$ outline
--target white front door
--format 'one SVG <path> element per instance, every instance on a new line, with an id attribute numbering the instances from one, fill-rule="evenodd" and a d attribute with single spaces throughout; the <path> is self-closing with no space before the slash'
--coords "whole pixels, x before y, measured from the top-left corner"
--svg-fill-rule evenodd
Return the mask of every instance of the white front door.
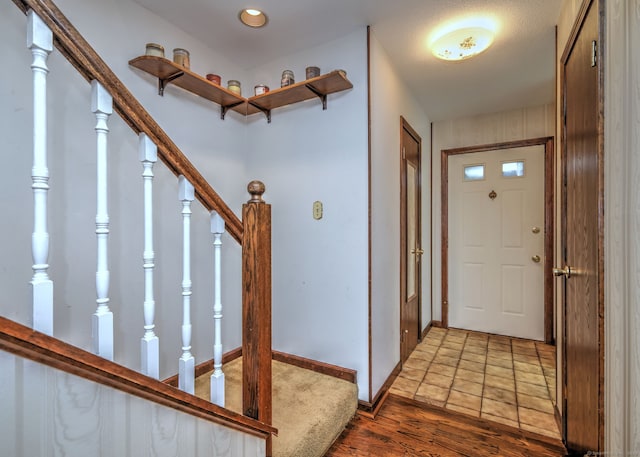
<path id="1" fill-rule="evenodd" d="M 459 328 L 544 341 L 544 290 L 543 286 L 544 248 L 544 145 L 532 146 L 449 156 L 448 179 L 449 234 L 449 326 Z"/>

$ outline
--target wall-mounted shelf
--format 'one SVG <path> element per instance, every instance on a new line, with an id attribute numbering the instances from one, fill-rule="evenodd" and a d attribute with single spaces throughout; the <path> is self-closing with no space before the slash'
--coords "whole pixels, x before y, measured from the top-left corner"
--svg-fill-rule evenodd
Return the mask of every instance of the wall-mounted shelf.
<path id="1" fill-rule="evenodd" d="M 323 110 L 327 108 L 327 95 L 333 93 L 353 88 L 352 83 L 347 79 L 344 71 L 338 70 L 285 87 L 276 89 L 264 94 L 248 98 L 241 97 L 225 88 L 209 81 L 203 77 L 165 58 L 145 55 L 130 60 L 129 64 L 158 78 L 158 89 L 159 95 L 163 95 L 164 89 L 168 84 L 173 84 L 213 102 L 221 106 L 221 116 L 223 120 L 227 111 L 232 110 L 245 115 L 250 115 L 263 112 L 266 116 L 269 123 L 271 119 L 271 110 L 280 107 L 317 97 L 322 101 Z"/>

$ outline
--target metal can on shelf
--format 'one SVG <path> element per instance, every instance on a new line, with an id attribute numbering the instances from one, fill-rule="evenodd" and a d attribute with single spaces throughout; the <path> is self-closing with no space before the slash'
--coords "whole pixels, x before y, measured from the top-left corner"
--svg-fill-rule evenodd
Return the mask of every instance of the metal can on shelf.
<path id="1" fill-rule="evenodd" d="M 254 88 L 254 95 L 259 96 L 257 95 L 262 95 L 268 92 L 269 92 L 269 87 L 265 85 L 259 84 L 261 85 L 256 85 Z"/>
<path id="2" fill-rule="evenodd" d="M 145 55 L 150 56 L 164 57 L 164 47 L 159 44 L 155 43 L 148 43 L 147 42 L 146 47 Z"/>
<path id="3" fill-rule="evenodd" d="M 281 87 L 285 87 L 291 85 L 295 83 L 294 74 L 291 70 L 284 70 L 282 74 L 281 83 Z"/>
<path id="4" fill-rule="evenodd" d="M 182 66 L 187 69 L 191 68 L 190 67 L 190 55 L 188 50 L 181 48 L 174 48 L 173 51 L 173 59 L 174 63 Z"/>
<path id="5" fill-rule="evenodd" d="M 227 84 L 227 88 L 232 92 L 236 93 L 237 95 L 241 96 L 241 83 L 237 80 L 229 80 Z"/>

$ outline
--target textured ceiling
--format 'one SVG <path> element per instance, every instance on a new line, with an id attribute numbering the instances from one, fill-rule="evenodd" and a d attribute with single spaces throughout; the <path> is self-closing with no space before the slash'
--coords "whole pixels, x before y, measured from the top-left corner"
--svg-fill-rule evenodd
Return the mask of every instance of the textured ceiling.
<path id="1" fill-rule="evenodd" d="M 190 0 L 185 2 L 173 0 L 134 0 L 139 4 L 212 46 L 243 68 L 248 69 L 281 57 L 331 40 L 370 25 L 374 35 L 388 53 L 398 72 L 432 121 L 475 114 L 500 111 L 552 102 L 554 95 L 555 27 L 562 2 L 558 0 L 272 0 Z M 430 33 L 442 22 L 477 14 L 489 15 L 499 22 L 500 28 L 493 46 L 477 58 L 457 63 L 440 61 L 432 57 L 425 45 Z M 237 15 L 243 6 L 263 9 L 269 17 L 269 24 L 263 29 L 249 29 L 238 22 Z"/>

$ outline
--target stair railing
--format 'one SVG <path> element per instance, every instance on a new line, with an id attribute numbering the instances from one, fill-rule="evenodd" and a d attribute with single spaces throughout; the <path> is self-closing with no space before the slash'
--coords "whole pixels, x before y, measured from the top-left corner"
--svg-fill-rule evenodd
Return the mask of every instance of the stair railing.
<path id="1" fill-rule="evenodd" d="M 243 207 L 243 221 L 237 217 L 172 141 L 50 0 L 12 0 L 28 17 L 28 45 L 33 55 L 34 119 L 32 184 L 34 204 L 34 228 L 32 238 L 33 270 L 32 287 L 34 329 L 53 336 L 53 284 L 48 275 L 47 195 L 48 191 L 46 95 L 47 58 L 55 46 L 91 84 L 92 92 L 91 110 L 96 115 L 97 155 L 97 203 L 96 218 L 97 256 L 96 284 L 97 306 L 92 318 L 93 351 L 105 359 L 113 360 L 113 315 L 109 307 L 108 237 L 109 233 L 107 158 L 108 119 L 114 109 L 139 137 L 139 157 L 143 167 L 144 197 L 144 334 L 141 340 L 142 373 L 157 379 L 159 375 L 159 341 L 154 329 L 155 303 L 153 293 L 153 276 L 154 270 L 152 194 L 153 188 L 153 167 L 158 157 L 179 179 L 179 199 L 183 205 L 183 293 L 182 354 L 179 360 L 179 388 L 193 394 L 194 360 L 191 351 L 190 297 L 191 293 L 190 264 L 190 206 L 195 197 L 211 212 L 211 229 L 214 239 L 214 371 L 211 377 L 211 398 L 214 403 L 224 406 L 224 374 L 222 370 L 221 320 L 222 316 L 220 264 L 221 236 L 225 231 L 242 245 L 243 319 L 243 413 L 267 425 L 271 425 L 271 230 L 270 205 L 263 202 L 264 185 L 255 180 L 248 187 L 251 198 Z"/>

